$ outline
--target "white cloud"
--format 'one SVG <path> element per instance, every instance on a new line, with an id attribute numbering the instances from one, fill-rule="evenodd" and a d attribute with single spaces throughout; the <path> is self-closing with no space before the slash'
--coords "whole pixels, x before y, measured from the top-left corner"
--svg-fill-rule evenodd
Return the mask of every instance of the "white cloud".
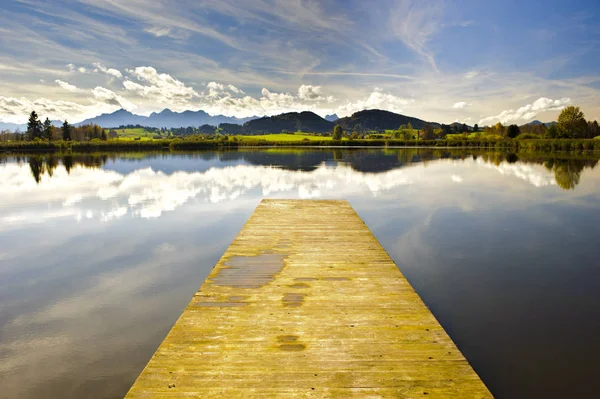
<path id="1" fill-rule="evenodd" d="M 82 66 L 78 67 L 75 65 L 71 63 L 70 63 L 66 65 L 69 71 L 70 72 L 72 73 L 77 71 L 78 72 L 84 74 L 82 73 L 86 73 L 89 71 L 84 67 Z"/>
<path id="2" fill-rule="evenodd" d="M 322 96 L 322 86 L 305 85 L 301 85 L 298 91 L 298 98 L 308 101 L 322 101 L 333 102 L 334 100 L 333 96 L 326 97 Z"/>
<path id="3" fill-rule="evenodd" d="M 80 89 L 76 86 L 60 80 L 55 80 L 56 83 L 62 88 L 66 90 L 74 93 L 78 92 L 82 92 L 85 90 Z"/>
<path id="4" fill-rule="evenodd" d="M 180 81 L 165 73 L 159 73 L 154 67 L 138 67 L 132 70 L 127 71 L 139 81 L 145 83 L 144 85 L 128 80 L 123 81 L 125 89 L 146 98 L 155 100 L 160 103 L 175 104 L 181 105 L 189 102 L 193 98 L 200 96 L 193 88 L 187 86 Z"/>
<path id="5" fill-rule="evenodd" d="M 242 90 L 233 85 L 230 84 L 227 86 L 229 90 L 236 94 L 246 94 Z"/>
<path id="6" fill-rule="evenodd" d="M 366 99 L 353 102 L 349 102 L 336 108 L 336 113 L 340 116 L 345 116 L 361 110 L 370 109 L 379 109 L 394 112 L 403 112 L 406 106 L 413 104 L 415 100 L 395 96 L 391 94 L 378 91 L 373 91 Z"/>
<path id="7" fill-rule="evenodd" d="M 229 84 L 228 85 L 212 81 L 207 84 L 207 91 L 203 92 L 202 95 L 211 98 L 217 98 L 223 96 L 227 97 L 231 97 L 232 94 L 236 95 L 240 95 L 245 94 L 242 90 L 233 85 Z"/>
<path id="8" fill-rule="evenodd" d="M 52 120 L 68 120 L 72 123 L 96 116 L 102 113 L 112 112 L 119 108 L 134 109 L 138 107 L 126 99 L 108 89 L 101 87 L 97 87 L 92 90 L 86 90 L 77 88 L 77 91 L 83 93 L 90 93 L 94 96 L 89 99 L 90 103 L 84 104 L 68 101 L 59 101 L 46 98 L 40 98 L 33 100 L 21 97 L 22 98 L 8 97 L 0 96 L 0 118 L 3 122 L 21 124 L 26 122 L 29 115 L 33 109 L 40 115 L 41 119 L 49 118 Z M 63 83 L 62 84 L 68 90 L 72 91 L 75 86 Z"/>
<path id="9" fill-rule="evenodd" d="M 137 106 L 121 96 L 110 90 L 103 87 L 98 86 L 91 91 L 95 99 L 104 103 L 124 108 L 130 110 L 136 109 Z"/>
<path id="10" fill-rule="evenodd" d="M 571 98 L 562 98 L 557 100 L 541 97 L 533 103 L 521 107 L 516 111 L 512 109 L 503 111 L 498 115 L 484 118 L 479 121 L 479 125 L 490 124 L 498 121 L 504 124 L 515 122 L 521 120 L 525 121 L 533 118 L 542 112 L 562 110 L 565 106 L 571 102 Z"/>
<path id="11" fill-rule="evenodd" d="M 301 86 L 298 90 L 298 95 L 284 92 L 274 92 L 266 88 L 262 88 L 261 92 L 261 96 L 257 98 L 246 95 L 243 91 L 232 85 L 227 85 L 215 82 L 211 82 L 207 84 L 207 90 L 203 92 L 201 96 L 202 108 L 207 111 L 214 114 L 234 115 L 240 117 L 268 115 L 278 114 L 288 112 L 311 111 L 316 111 L 321 101 L 330 103 L 334 100 L 332 96 L 325 97 L 320 95 L 321 87 L 307 86 Z"/>
<path id="12" fill-rule="evenodd" d="M 261 92 L 262 95 L 261 102 L 265 104 L 269 108 L 273 106 L 289 107 L 294 103 L 295 97 L 288 93 L 276 93 L 272 92 L 265 88 L 263 88 Z"/>
<path id="13" fill-rule="evenodd" d="M 29 115 L 33 109 L 44 119 L 48 117 L 51 119 L 69 119 L 76 115 L 84 115 L 90 111 L 97 112 L 87 108 L 86 106 L 74 102 L 64 101 L 56 101 L 45 98 L 40 98 L 32 101 L 26 98 L 15 98 L 0 96 L 0 115 L 4 122 L 21 124 L 26 122 Z"/>
<path id="14" fill-rule="evenodd" d="M 119 79 L 123 77 L 122 73 L 119 71 L 113 68 L 108 68 L 105 66 L 99 63 L 94 63 L 93 65 L 97 68 L 93 71 L 97 73 L 101 72 L 114 77 L 119 78 Z"/>
<path id="15" fill-rule="evenodd" d="M 215 82 L 208 82 L 207 87 L 208 91 L 204 93 L 205 95 L 209 97 L 214 98 L 218 97 L 224 93 L 225 89 L 225 85 Z"/>
<path id="16" fill-rule="evenodd" d="M 468 102 L 461 101 L 454 104 L 453 107 L 455 109 L 461 109 L 465 108 L 471 104 L 466 103 Z"/>

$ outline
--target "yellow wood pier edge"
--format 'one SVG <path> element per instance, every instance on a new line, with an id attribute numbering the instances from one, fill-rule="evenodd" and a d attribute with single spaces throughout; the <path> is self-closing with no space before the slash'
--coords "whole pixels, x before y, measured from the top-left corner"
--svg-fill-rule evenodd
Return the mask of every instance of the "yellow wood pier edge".
<path id="1" fill-rule="evenodd" d="M 306 200 L 263 200 L 193 298 L 127 394 L 126 398 L 194 397 L 207 398 L 493 398 L 490 392 L 357 214 L 346 201 Z"/>

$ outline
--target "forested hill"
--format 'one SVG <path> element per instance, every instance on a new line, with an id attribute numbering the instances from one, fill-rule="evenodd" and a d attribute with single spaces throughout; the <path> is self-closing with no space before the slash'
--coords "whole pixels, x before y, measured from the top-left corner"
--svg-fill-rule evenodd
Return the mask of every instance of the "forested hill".
<path id="1" fill-rule="evenodd" d="M 387 111 L 374 109 L 375 110 L 366 110 L 357 112 L 348 117 L 338 119 L 335 123 L 341 126 L 345 130 L 351 131 L 355 130 L 359 131 L 372 130 L 393 130 L 397 129 L 402 125 L 406 125 L 410 123 L 414 129 L 422 129 L 427 123 L 433 128 L 439 128 L 441 124 L 434 122 L 427 122 L 420 119 L 399 114 Z"/>
<path id="2" fill-rule="evenodd" d="M 270 117 L 266 117 L 252 120 L 247 122 L 243 125 L 243 132 L 247 134 L 258 134 L 281 133 L 282 131 L 295 132 L 299 131 L 306 132 L 323 133 L 332 132 L 335 125 L 333 122 L 328 121 L 313 112 L 306 111 L 298 113 L 296 112 L 283 114 Z"/>

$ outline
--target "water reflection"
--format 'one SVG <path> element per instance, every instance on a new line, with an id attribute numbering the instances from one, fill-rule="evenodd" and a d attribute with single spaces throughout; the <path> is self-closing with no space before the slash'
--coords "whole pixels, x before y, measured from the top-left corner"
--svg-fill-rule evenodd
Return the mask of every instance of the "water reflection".
<path id="1" fill-rule="evenodd" d="M 598 251 L 595 244 L 600 237 L 600 172 L 595 168 L 598 157 L 581 154 L 541 154 L 432 150 L 323 150 L 295 151 L 278 149 L 264 151 L 208 152 L 188 154 L 0 154 L 0 397 L 122 397 L 207 274 L 263 197 L 310 198 L 347 198 L 356 209 L 498 398 L 583 396 L 598 370 L 593 361 L 600 353 L 600 345 L 594 333 L 600 328 Z M 580 359 L 578 353 L 588 353 L 590 361 Z"/>
<path id="2" fill-rule="evenodd" d="M 382 153 L 378 151 L 352 151 L 337 149 L 332 151 L 308 152 L 283 150 L 267 151 L 235 151 L 219 153 L 209 152 L 181 155 L 187 157 L 219 161 L 245 161 L 252 165 L 271 166 L 294 171 L 313 171 L 333 160 L 337 163 L 349 166 L 352 170 L 360 172 L 383 172 L 417 163 L 427 164 L 429 162 L 443 159 L 464 160 L 470 157 L 474 160 L 480 159 L 484 162 L 499 167 L 503 164 L 513 165 L 519 163 L 523 165 L 532 164 L 545 166 L 547 170 L 554 172 L 554 179 L 558 186 L 566 190 L 573 189 L 578 185 L 583 168 L 594 168 L 599 161 L 594 154 L 522 154 L 495 152 L 471 152 L 446 150 L 418 149 L 388 150 Z M 116 158 L 134 160 L 163 158 L 169 155 L 148 153 L 132 154 L 70 154 L 66 155 L 44 154 L 3 157 L 3 162 L 14 161 L 18 164 L 26 160 L 36 183 L 40 183 L 44 175 L 52 177 L 60 162 L 68 175 L 73 167 L 82 166 L 88 168 L 102 168 L 108 161 L 115 162 Z"/>
<path id="3" fill-rule="evenodd" d="M 434 173 L 432 168 L 426 176 L 424 169 L 415 167 L 422 164 L 477 166 L 494 170 L 505 176 L 521 179 L 536 187 L 556 185 L 564 189 L 575 189 L 584 168 L 594 168 L 598 161 L 553 157 L 523 156 L 519 159 L 516 154 L 455 152 L 413 149 L 409 150 L 368 151 L 259 151 L 185 154 L 172 158 L 167 154 L 71 154 L 67 155 L 43 154 L 7 157 L 0 173 L 0 194 L 7 209 L 0 217 L 2 231 L 26 223 L 39 223 L 46 219 L 72 217 L 78 220 L 94 218 L 105 222 L 131 215 L 144 218 L 157 218 L 167 211 L 173 211 L 190 201 L 217 203 L 232 200 L 258 190 L 262 196 L 292 195 L 301 198 L 342 197 L 356 193 L 369 193 L 376 197 L 400 187 L 424 182 L 445 173 L 444 168 Z M 453 173 L 450 177 L 452 183 L 463 183 L 463 177 Z M 126 171 L 120 167 L 123 162 L 131 162 L 135 166 Z M 181 160 L 190 161 L 189 167 L 175 165 Z M 228 166 L 216 168 L 208 166 L 215 162 Z M 167 168 L 154 162 L 167 159 Z M 200 159 L 208 162 L 200 168 L 195 161 Z M 27 198 L 28 209 L 23 207 L 23 198 Z M 24 162 L 29 165 L 29 174 L 23 167 Z M 36 196 L 28 197 L 34 191 Z"/>

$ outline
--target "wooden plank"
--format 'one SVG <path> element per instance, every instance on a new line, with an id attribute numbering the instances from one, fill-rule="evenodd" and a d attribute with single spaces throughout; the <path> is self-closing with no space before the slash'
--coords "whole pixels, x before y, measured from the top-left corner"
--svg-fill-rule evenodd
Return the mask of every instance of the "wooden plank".
<path id="1" fill-rule="evenodd" d="M 194 396 L 204 398 L 468 398 L 492 398 L 491 394 L 437 321 L 366 226 L 346 201 L 263 200 L 205 281 L 128 393 L 127 398 Z"/>

